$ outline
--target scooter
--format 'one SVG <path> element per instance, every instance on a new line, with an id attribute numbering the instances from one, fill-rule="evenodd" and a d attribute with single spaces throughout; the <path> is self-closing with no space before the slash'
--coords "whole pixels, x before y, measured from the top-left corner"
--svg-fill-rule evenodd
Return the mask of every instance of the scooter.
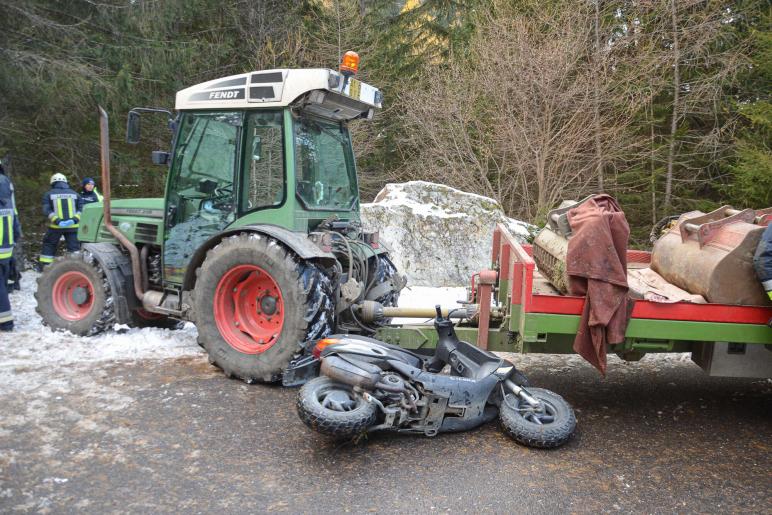
<path id="1" fill-rule="evenodd" d="M 337 439 L 355 439 L 365 433 L 377 431 L 392 431 L 434 436 L 439 433 L 469 430 L 494 419 L 498 415 L 503 431 L 520 444 L 540 448 L 555 448 L 567 442 L 575 429 L 576 419 L 572 408 L 562 397 L 546 389 L 527 387 L 527 380 L 514 365 L 490 352 L 458 339 L 449 315 L 444 319 L 440 306 L 436 306 L 437 315 L 434 324 L 439 337 L 434 356 L 428 357 L 367 337 L 352 335 L 335 335 L 318 341 L 306 361 L 306 368 L 315 360 L 320 360 L 320 375 L 304 384 L 298 395 L 297 410 L 301 419 L 309 428 Z M 448 366 L 449 374 L 441 373 Z"/>

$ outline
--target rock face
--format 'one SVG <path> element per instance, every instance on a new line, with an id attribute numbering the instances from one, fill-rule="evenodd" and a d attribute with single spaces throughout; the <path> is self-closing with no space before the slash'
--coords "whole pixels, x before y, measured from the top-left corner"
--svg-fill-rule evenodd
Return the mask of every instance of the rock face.
<path id="1" fill-rule="evenodd" d="M 364 229 L 368 231 L 379 231 L 381 242 L 390 249 L 392 259 L 400 272 L 408 276 L 408 286 L 458 286 L 467 285 L 472 274 L 490 267 L 491 248 L 493 229 L 497 223 L 504 223 L 513 235 L 522 241 L 529 235 L 529 224 L 506 217 L 496 201 L 486 197 L 461 191 L 447 186 L 421 181 L 412 181 L 406 183 L 388 184 L 376 197 L 373 203 L 362 205 L 361 212 Z"/>

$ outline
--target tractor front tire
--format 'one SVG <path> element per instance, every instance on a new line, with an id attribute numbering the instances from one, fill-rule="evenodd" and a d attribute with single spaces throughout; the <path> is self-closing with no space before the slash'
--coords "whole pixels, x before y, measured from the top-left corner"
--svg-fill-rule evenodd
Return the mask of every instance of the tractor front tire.
<path id="1" fill-rule="evenodd" d="M 334 311 L 331 281 L 322 268 L 311 262 L 299 259 L 294 253 L 272 238 L 253 233 L 241 233 L 224 239 L 208 253 L 199 271 L 194 293 L 195 320 L 199 335 L 199 343 L 208 353 L 210 362 L 221 368 L 227 376 L 241 379 L 248 383 L 277 381 L 291 359 L 299 354 L 304 342 L 321 338 L 333 331 Z"/>
<path id="2" fill-rule="evenodd" d="M 44 269 L 37 281 L 35 296 L 37 303 L 36 309 L 44 324 L 55 330 L 66 330 L 80 336 L 92 336 L 112 327 L 116 320 L 109 282 L 97 260 L 91 252 L 83 250 L 58 257 Z"/>

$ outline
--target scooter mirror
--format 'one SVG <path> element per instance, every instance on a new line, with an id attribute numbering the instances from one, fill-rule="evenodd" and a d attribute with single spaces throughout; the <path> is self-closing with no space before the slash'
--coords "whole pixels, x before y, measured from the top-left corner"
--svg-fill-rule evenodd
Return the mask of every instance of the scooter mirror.
<path id="1" fill-rule="evenodd" d="M 437 304 L 439 305 L 435 305 L 435 308 L 437 316 L 438 319 L 442 319 L 442 312 L 441 305 Z"/>

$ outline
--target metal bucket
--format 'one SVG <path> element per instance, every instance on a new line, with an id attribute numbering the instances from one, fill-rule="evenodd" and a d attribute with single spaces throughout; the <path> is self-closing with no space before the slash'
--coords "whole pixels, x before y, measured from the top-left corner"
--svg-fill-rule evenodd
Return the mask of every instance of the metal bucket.
<path id="1" fill-rule="evenodd" d="M 701 295 L 711 303 L 742 305 L 771 305 L 753 269 L 753 256 L 765 227 L 758 224 L 756 212 L 750 209 L 739 211 L 725 206 L 708 214 L 698 211 L 683 214 L 675 225 L 655 243 L 651 258 L 651 268 L 671 283 L 691 293 Z"/>

